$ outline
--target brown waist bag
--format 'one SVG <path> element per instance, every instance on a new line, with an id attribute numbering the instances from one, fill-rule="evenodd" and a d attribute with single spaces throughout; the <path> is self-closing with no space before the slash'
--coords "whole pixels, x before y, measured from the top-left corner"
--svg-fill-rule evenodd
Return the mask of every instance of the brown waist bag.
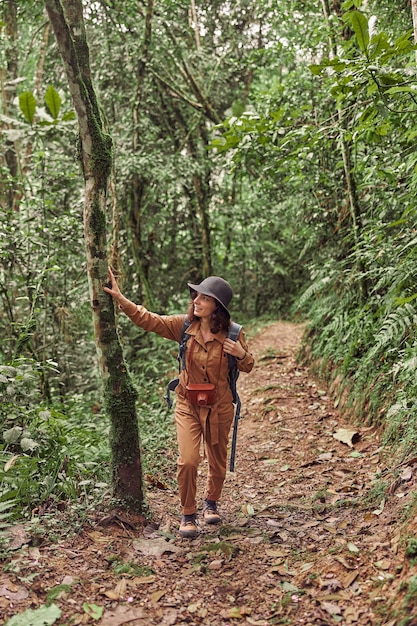
<path id="1" fill-rule="evenodd" d="M 211 383 L 189 383 L 186 387 L 186 398 L 191 404 L 195 404 L 201 406 L 209 406 L 215 404 L 217 397 L 215 384 Z"/>

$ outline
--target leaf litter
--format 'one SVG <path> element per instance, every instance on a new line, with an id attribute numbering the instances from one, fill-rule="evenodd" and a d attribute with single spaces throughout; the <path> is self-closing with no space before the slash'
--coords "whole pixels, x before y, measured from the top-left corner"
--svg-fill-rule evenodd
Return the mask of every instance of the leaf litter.
<path id="1" fill-rule="evenodd" d="M 304 327 L 279 321 L 262 329 L 250 342 L 257 361 L 253 372 L 240 378 L 243 418 L 239 423 L 236 471 L 227 475 L 220 507 L 224 523 L 218 527 L 204 526 L 199 517 L 199 537 L 188 541 L 177 536 L 179 518 L 178 498 L 160 478 L 147 477 L 148 502 L 154 518 L 152 524 L 126 511 L 97 511 L 79 536 L 35 547 L 22 527 L 10 532 L 10 541 L 14 543 L 15 555 L 6 562 L 0 580 L 0 624 L 83 624 L 153 626 L 188 625 L 214 626 L 288 624 L 321 625 L 400 626 L 405 615 L 417 615 L 417 602 L 408 583 L 417 574 L 414 560 L 405 558 L 405 538 L 417 535 L 416 523 L 401 524 L 405 507 L 412 503 L 417 458 L 409 459 L 392 479 L 388 491 L 376 501 L 367 498 L 381 474 L 389 477 L 377 430 L 353 424 L 338 410 L 328 391 L 295 359 Z M 199 486 L 204 484 L 206 463 L 200 463 Z"/>

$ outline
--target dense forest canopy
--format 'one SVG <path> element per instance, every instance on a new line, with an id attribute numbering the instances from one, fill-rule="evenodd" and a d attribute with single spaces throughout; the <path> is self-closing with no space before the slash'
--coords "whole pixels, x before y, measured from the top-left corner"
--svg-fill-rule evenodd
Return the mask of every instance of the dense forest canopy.
<path id="1" fill-rule="evenodd" d="M 416 284 L 415 271 L 416 203 L 416 49 L 413 36 L 412 2 L 399 1 L 393 14 L 391 2 L 283 0 L 276 2 L 182 0 L 155 2 L 83 1 L 91 75 L 105 126 L 113 145 L 112 173 L 107 196 L 108 258 L 120 274 L 126 296 L 159 312 L 183 312 L 188 300 L 186 285 L 212 273 L 225 276 L 234 287 L 233 316 L 243 321 L 277 318 L 309 319 L 304 353 L 329 382 L 337 378 L 355 415 L 374 424 L 386 424 L 386 439 L 407 454 L 415 445 Z M 69 443 L 64 424 L 74 431 L 89 415 L 75 460 L 81 473 L 102 467 L 108 461 L 103 439 L 101 383 L 95 351 L 85 259 L 83 217 L 84 189 L 79 157 L 78 124 L 56 39 L 41 0 L 4 1 L 1 34 L 1 150 L 0 329 L 2 452 L 5 462 L 19 458 L 20 471 L 38 478 L 36 459 L 53 459 L 44 476 L 57 476 L 62 462 L 53 457 Z M 126 358 L 139 389 L 146 382 L 147 405 L 139 394 L 139 414 L 145 422 L 163 411 L 160 399 L 167 369 L 175 367 L 175 349 L 141 332 L 119 317 L 119 332 Z M 5 499 L 17 496 L 18 476 L 4 473 L 2 487 Z M 54 489 L 44 485 L 34 497 L 43 497 Z M 62 491 L 71 492 L 67 479 Z M 143 426 L 143 438 L 152 437 Z"/>

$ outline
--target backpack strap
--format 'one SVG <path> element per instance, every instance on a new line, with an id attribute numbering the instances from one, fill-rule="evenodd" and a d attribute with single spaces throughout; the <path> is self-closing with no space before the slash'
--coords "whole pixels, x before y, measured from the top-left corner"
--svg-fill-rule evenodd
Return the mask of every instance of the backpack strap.
<path id="1" fill-rule="evenodd" d="M 228 353 L 229 377 L 229 382 L 231 389 L 233 397 L 233 402 L 238 406 L 239 398 L 236 386 L 238 375 L 239 377 L 239 370 L 238 370 L 236 357 L 229 354 Z M 228 337 L 234 341 L 238 339 L 242 326 L 234 322 L 229 326 Z M 239 404 L 239 410 L 240 408 L 240 402 Z"/>
<path id="2" fill-rule="evenodd" d="M 228 355 L 229 369 L 229 382 L 235 406 L 235 412 L 233 424 L 233 431 L 231 444 L 230 463 L 229 470 L 234 473 L 237 437 L 238 422 L 241 417 L 240 413 L 241 409 L 241 402 L 237 390 L 237 380 L 240 372 L 237 366 L 237 359 L 231 355 Z M 229 328 L 228 337 L 234 341 L 238 339 L 242 326 L 234 322 L 233 321 Z"/>
<path id="3" fill-rule="evenodd" d="M 173 405 L 170 393 L 174 391 L 179 383 L 179 378 L 177 377 L 171 380 L 170 380 L 167 386 L 167 390 L 165 396 L 164 394 L 163 398 L 166 402 L 169 410 L 170 409 L 171 409 Z"/>
<path id="4" fill-rule="evenodd" d="M 180 374 L 182 370 L 186 370 L 186 350 L 187 342 L 190 337 L 190 335 L 186 332 L 191 322 L 185 317 L 179 343 L 179 348 L 177 356 L 178 366 L 178 373 Z M 179 383 L 179 377 L 177 377 L 171 380 L 170 380 L 167 386 L 167 391 L 164 399 L 167 403 L 168 408 L 171 409 L 173 405 L 170 393 L 174 391 Z"/>
<path id="5" fill-rule="evenodd" d="M 234 341 L 237 341 L 239 335 L 242 328 L 243 327 L 235 322 L 232 322 L 229 328 L 228 335 L 228 337 Z"/>
<path id="6" fill-rule="evenodd" d="M 190 337 L 190 335 L 186 332 L 191 323 L 192 322 L 185 317 L 183 327 L 179 344 L 179 349 L 177 357 L 179 370 L 179 374 L 181 371 L 186 369 L 186 351 L 187 343 Z"/>

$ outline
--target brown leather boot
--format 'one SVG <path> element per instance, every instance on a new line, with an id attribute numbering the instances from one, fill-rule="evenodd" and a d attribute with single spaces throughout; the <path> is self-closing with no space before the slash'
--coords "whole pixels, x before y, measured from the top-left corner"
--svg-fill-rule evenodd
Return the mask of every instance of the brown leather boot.
<path id="1" fill-rule="evenodd" d="M 181 537 L 186 538 L 195 538 L 198 533 L 196 519 L 196 513 L 188 515 L 183 515 L 180 527 L 179 528 L 179 533 Z"/>
<path id="2" fill-rule="evenodd" d="M 217 510 L 217 505 L 215 501 L 210 500 L 206 499 L 203 503 L 203 518 L 207 524 L 221 524 L 221 518 Z"/>

